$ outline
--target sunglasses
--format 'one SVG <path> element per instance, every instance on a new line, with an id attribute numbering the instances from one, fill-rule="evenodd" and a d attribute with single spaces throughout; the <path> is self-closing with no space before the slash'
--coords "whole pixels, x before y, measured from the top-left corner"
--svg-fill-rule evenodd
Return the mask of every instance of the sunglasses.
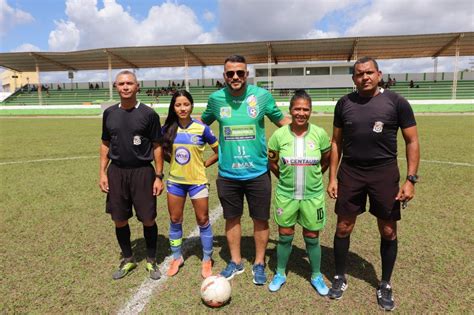
<path id="1" fill-rule="evenodd" d="M 226 77 L 230 79 L 234 77 L 236 73 L 239 78 L 244 78 L 246 74 L 246 71 L 244 70 L 238 70 L 236 71 L 228 71 L 225 73 Z"/>

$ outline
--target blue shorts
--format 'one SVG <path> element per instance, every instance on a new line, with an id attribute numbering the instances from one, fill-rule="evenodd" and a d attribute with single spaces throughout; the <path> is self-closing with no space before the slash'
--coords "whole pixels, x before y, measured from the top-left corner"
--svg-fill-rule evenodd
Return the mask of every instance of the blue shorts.
<path id="1" fill-rule="evenodd" d="M 172 194 L 177 196 L 184 197 L 189 193 L 190 198 L 193 199 L 207 198 L 209 195 L 208 189 L 208 185 L 206 184 L 195 185 L 189 184 L 182 184 L 173 182 L 168 180 L 167 183 L 167 189 L 168 193 Z"/>

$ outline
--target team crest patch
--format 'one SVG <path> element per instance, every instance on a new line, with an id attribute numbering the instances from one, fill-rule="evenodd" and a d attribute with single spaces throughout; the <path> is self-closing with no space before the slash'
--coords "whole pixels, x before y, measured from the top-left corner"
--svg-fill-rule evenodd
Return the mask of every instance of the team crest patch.
<path id="1" fill-rule="evenodd" d="M 373 131 L 377 133 L 381 133 L 383 130 L 384 123 L 380 121 L 376 121 L 374 124 L 373 129 Z"/>
<path id="2" fill-rule="evenodd" d="M 193 144 L 197 144 L 199 141 L 199 137 L 196 135 L 195 135 L 191 137 L 191 141 Z"/>
<path id="3" fill-rule="evenodd" d="M 141 144 L 141 137 L 139 136 L 134 136 L 133 140 L 133 144 L 137 146 Z"/>
<path id="4" fill-rule="evenodd" d="M 283 209 L 281 208 L 277 208 L 277 210 L 276 211 L 278 216 L 281 216 L 283 213 Z"/>
<path id="5" fill-rule="evenodd" d="M 231 107 L 224 107 L 220 108 L 220 117 L 223 118 L 231 118 Z"/>
<path id="6" fill-rule="evenodd" d="M 247 108 L 247 112 L 249 116 L 249 117 L 254 118 L 256 118 L 258 114 L 258 108 L 256 107 L 252 107 L 248 106 Z"/>
<path id="7" fill-rule="evenodd" d="M 311 141 L 308 141 L 308 147 L 310 150 L 314 150 L 315 148 L 315 143 Z"/>
<path id="8" fill-rule="evenodd" d="M 257 98 L 254 96 L 256 95 L 251 95 L 246 98 L 247 107 L 247 112 L 250 118 L 256 118 L 258 115 Z"/>
<path id="9" fill-rule="evenodd" d="M 248 105 L 248 106 L 252 107 L 256 107 L 257 103 L 257 97 L 256 99 L 255 95 L 249 95 L 251 96 L 247 97 L 246 102 Z"/>

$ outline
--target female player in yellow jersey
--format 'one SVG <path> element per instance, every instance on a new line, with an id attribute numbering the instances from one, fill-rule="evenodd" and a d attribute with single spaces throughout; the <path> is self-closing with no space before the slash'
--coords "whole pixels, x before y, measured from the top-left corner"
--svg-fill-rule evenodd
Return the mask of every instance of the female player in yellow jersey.
<path id="1" fill-rule="evenodd" d="M 196 220 L 200 230 L 200 237 L 203 250 L 203 256 L 201 274 L 204 279 L 212 274 L 213 235 L 208 212 L 208 181 L 206 176 L 205 169 L 216 162 L 218 158 L 218 141 L 208 126 L 190 117 L 194 106 L 191 94 L 181 89 L 173 95 L 170 104 L 167 118 L 163 127 L 163 147 L 164 157 L 170 164 L 170 170 L 167 185 L 167 199 L 170 218 L 169 238 L 173 259 L 168 271 L 168 276 L 173 276 L 178 273 L 180 267 L 185 263 L 181 251 L 183 214 L 186 197 L 188 193 L 195 211 Z M 213 149 L 214 154 L 204 161 L 203 156 L 206 143 Z"/>

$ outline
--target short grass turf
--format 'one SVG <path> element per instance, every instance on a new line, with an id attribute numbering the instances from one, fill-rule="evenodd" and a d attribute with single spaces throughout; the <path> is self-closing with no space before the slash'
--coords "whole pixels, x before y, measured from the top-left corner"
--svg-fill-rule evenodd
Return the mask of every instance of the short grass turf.
<path id="1" fill-rule="evenodd" d="M 119 263 L 119 249 L 115 239 L 113 224 L 104 210 L 105 195 L 98 188 L 98 150 L 102 120 L 95 118 L 69 119 L 51 118 L 45 119 L 13 118 L 0 120 L 0 170 L 1 174 L 0 235 L 2 242 L 0 293 L 0 309 L 2 313 L 114 313 L 121 309 L 147 277 L 144 267 L 145 247 L 141 225 L 134 218 L 130 220 L 133 246 L 140 265 L 132 274 L 119 281 L 113 281 L 110 276 Z M 421 181 L 416 187 L 416 197 L 403 212 L 399 228 L 399 253 L 392 281 L 397 309 L 404 313 L 468 313 L 472 311 L 473 287 L 470 276 L 473 271 L 472 205 L 474 201 L 473 147 L 474 141 L 471 130 L 474 124 L 474 116 L 421 116 L 417 118 L 422 151 L 420 170 Z M 246 210 L 243 222 L 242 254 L 245 260 L 246 272 L 232 279 L 232 298 L 229 304 L 218 310 L 211 309 L 203 305 L 199 297 L 201 252 L 199 244 L 186 253 L 186 263 L 177 276 L 169 279 L 154 293 L 145 308 L 146 313 L 339 313 L 373 313 L 377 311 L 375 287 L 380 276 L 379 239 L 375 219 L 369 214 L 360 215 L 352 236 L 348 265 L 349 287 L 342 300 L 334 301 L 318 296 L 309 283 L 310 270 L 300 228 L 298 228 L 288 269 L 288 281 L 278 293 L 269 293 L 267 286 L 252 285 L 251 266 L 254 256 L 252 225 Z M 328 223 L 321 236 L 322 250 L 322 270 L 327 282 L 334 274 L 332 248 L 335 220 L 332 201 L 327 200 Z M 158 228 L 158 261 L 162 262 L 169 253 L 168 236 L 168 218 L 165 197 L 159 197 Z M 229 257 L 224 232 L 224 221 L 220 217 L 213 227 L 215 235 L 214 246 L 215 272 L 221 271 Z M 276 264 L 275 248 L 278 230 L 272 221 L 270 242 L 267 251 L 267 272 L 270 279 Z M 210 209 L 219 206 L 215 186 L 217 167 L 213 166 L 208 171 L 211 184 Z M 195 227 L 195 219 L 188 202 L 185 209 L 184 236 L 188 235 Z M 331 134 L 331 117 L 314 117 L 313 122 L 322 126 Z M 404 148 L 400 137 L 399 149 L 401 173 L 405 175 Z M 468 166 L 453 165 L 449 162 L 467 163 Z M 276 128 L 267 124 L 269 134 Z M 52 160 L 77 157 L 81 159 Z"/>

